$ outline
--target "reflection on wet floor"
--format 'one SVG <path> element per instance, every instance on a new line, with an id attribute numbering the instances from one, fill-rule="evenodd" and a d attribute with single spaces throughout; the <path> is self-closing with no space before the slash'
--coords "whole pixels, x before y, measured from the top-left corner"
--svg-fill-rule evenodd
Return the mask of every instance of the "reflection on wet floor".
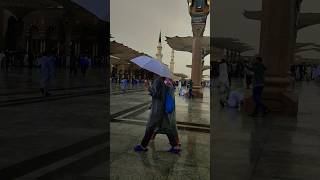
<path id="1" fill-rule="evenodd" d="M 205 89 L 205 98 L 203 99 L 191 99 L 184 97 L 180 96 L 176 96 L 176 117 L 178 122 L 185 122 L 199 124 L 210 125 L 210 110 L 209 93 L 210 95 L 209 89 Z M 128 117 L 131 118 L 136 119 L 143 120 L 147 121 L 149 117 L 150 111 L 151 110 L 147 110 L 147 111 L 132 117 Z"/>
<path id="2" fill-rule="evenodd" d="M 320 122 L 318 121 L 320 113 L 318 108 L 320 104 L 320 85 L 312 82 L 308 83 L 297 83 L 296 91 L 299 93 L 299 112 L 297 118 L 283 117 L 275 114 L 271 114 L 264 118 L 250 118 L 245 113 L 230 109 L 220 109 L 217 99 L 214 99 L 212 113 L 214 125 L 211 143 L 214 143 L 214 148 L 211 152 L 213 153 L 213 171 L 212 175 L 214 179 L 255 180 L 306 179 L 316 180 L 320 178 L 319 164 L 320 156 L 319 152 L 320 146 Z"/>
<path id="3" fill-rule="evenodd" d="M 140 142 L 145 130 L 145 125 L 138 125 L 123 123 L 111 122 L 111 129 L 110 144 L 111 152 L 110 156 L 111 160 L 111 179 L 120 179 L 118 180 L 135 179 L 139 180 L 142 179 L 186 179 L 195 180 L 193 179 L 205 180 L 210 179 L 210 134 L 194 131 L 180 130 L 179 134 L 182 146 L 182 151 L 181 155 L 177 155 L 166 152 L 170 147 L 167 137 L 164 135 L 157 135 L 155 141 L 150 143 L 148 152 L 144 153 L 137 153 L 133 151 L 133 147 Z M 196 99 L 190 100 L 186 98 L 177 96 L 176 103 L 177 121 L 210 125 L 209 100 L 209 89 L 205 90 L 205 98 L 201 101 Z M 111 112 L 118 113 L 125 102 L 127 109 L 136 105 L 143 102 L 150 102 L 150 99 L 145 92 L 141 92 L 133 94 L 127 94 L 120 96 L 115 96 L 111 97 Z M 149 110 L 147 109 L 126 118 L 147 121 L 149 116 Z"/>
<path id="4" fill-rule="evenodd" d="M 0 179 L 12 179 L 38 171 L 42 173 L 48 173 L 41 168 L 48 168 L 50 173 L 56 170 L 58 163 L 60 166 L 71 166 L 80 172 L 86 173 L 78 168 L 88 165 L 94 166 L 102 162 L 95 162 L 93 155 L 90 162 L 82 163 L 74 163 L 77 165 L 64 164 L 60 161 L 75 160 L 74 156 L 85 152 L 93 146 L 106 145 L 105 139 L 106 129 L 106 119 L 108 116 L 106 109 L 106 91 L 104 71 L 100 69 L 90 69 L 86 77 L 81 76 L 69 77 L 69 73 L 59 68 L 52 84 L 52 97 L 48 98 L 43 98 L 39 90 L 39 73 L 38 69 L 34 69 L 31 74 L 25 67 L 19 69 L 12 69 L 7 73 L 0 71 L 0 135 L 1 142 L 0 151 Z M 86 92 L 93 90 L 102 91 L 102 93 L 96 93 L 86 94 Z M 106 155 L 102 156 L 96 155 L 101 159 L 106 161 Z M 66 174 L 71 173 L 65 170 Z M 78 173 L 77 176 L 82 175 Z"/>
<path id="5" fill-rule="evenodd" d="M 120 179 L 118 180 L 134 179 L 191 179 L 189 180 L 198 179 L 202 180 L 210 179 L 210 155 L 209 134 L 205 133 L 201 133 L 184 131 L 179 132 L 181 138 L 182 148 L 183 150 L 180 156 L 166 152 L 170 147 L 166 136 L 162 135 L 158 135 L 155 140 L 156 141 L 150 143 L 148 152 L 144 153 L 137 153 L 133 151 L 133 146 L 138 143 L 139 143 L 144 133 L 145 128 L 144 126 L 113 123 L 111 125 L 111 152 L 110 156 L 111 160 L 111 180 Z"/>

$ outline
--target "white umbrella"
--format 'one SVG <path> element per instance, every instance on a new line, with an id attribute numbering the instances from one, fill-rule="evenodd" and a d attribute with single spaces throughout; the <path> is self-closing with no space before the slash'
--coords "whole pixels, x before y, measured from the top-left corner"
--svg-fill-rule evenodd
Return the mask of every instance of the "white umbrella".
<path id="1" fill-rule="evenodd" d="M 109 9 L 110 3 L 109 5 L 109 0 L 71 0 L 75 3 L 86 9 L 95 15 L 100 19 L 104 21 L 109 21 Z"/>
<path id="2" fill-rule="evenodd" d="M 136 64 L 142 68 L 146 70 L 150 71 L 162 77 L 166 77 L 172 79 L 173 79 L 173 75 L 167 66 L 159 61 L 155 59 L 151 58 L 147 56 L 138 56 L 130 61 Z"/>

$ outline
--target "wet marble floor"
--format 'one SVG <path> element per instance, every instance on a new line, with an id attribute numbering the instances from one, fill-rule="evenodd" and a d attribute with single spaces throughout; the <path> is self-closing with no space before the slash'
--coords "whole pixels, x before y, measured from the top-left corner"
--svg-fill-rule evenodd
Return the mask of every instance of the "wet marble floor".
<path id="1" fill-rule="evenodd" d="M 58 70 L 52 85 L 52 90 L 53 96 L 49 98 L 43 98 L 39 90 L 39 71 L 35 68 L 30 74 L 25 67 L 20 69 L 12 69 L 7 73 L 0 71 L 0 139 L 1 143 L 0 150 L 0 179 L 8 179 L 25 174 L 54 162 L 81 151 L 91 144 L 86 140 L 100 135 L 106 134 L 106 127 L 108 114 L 106 110 L 106 87 L 104 73 L 99 69 L 90 69 L 86 77 L 69 77 L 67 73 L 63 70 Z M 72 147 L 79 142 L 86 142 L 85 145 Z M 90 94 L 85 93 L 90 92 Z"/>
<path id="2" fill-rule="evenodd" d="M 179 133 L 181 140 L 183 152 L 180 155 L 173 154 L 166 152 L 170 147 L 166 136 L 162 135 L 158 135 L 155 140 L 149 144 L 149 151 L 145 153 L 137 153 L 133 151 L 133 146 L 140 142 L 144 133 L 145 127 L 140 125 L 129 125 L 127 124 L 111 123 L 110 164 L 110 180 L 117 180 L 115 179 L 123 180 L 130 179 L 134 180 L 147 179 L 182 179 L 191 180 L 195 179 L 204 180 L 210 179 L 210 155 L 209 134 L 185 131 L 180 131 Z"/>
<path id="3" fill-rule="evenodd" d="M 296 90 L 299 95 L 299 112 L 297 118 L 283 117 L 271 113 L 264 118 L 253 118 L 249 117 L 244 113 L 235 109 L 220 108 L 218 102 L 218 98 L 214 98 L 213 102 L 213 108 L 211 108 L 211 114 L 213 121 L 213 131 L 211 135 L 211 143 L 213 143 L 213 149 L 211 149 L 212 157 L 211 162 L 213 162 L 211 173 L 213 179 L 252 180 L 315 180 L 320 179 L 320 135 L 320 123 L 319 119 L 320 115 L 319 107 L 320 103 L 320 84 L 315 82 L 306 83 L 307 82 L 297 83 Z M 214 97 L 218 97 L 218 94 L 214 90 Z"/>
<path id="4" fill-rule="evenodd" d="M 145 130 L 145 123 L 148 120 L 149 112 L 148 107 L 151 100 L 146 91 L 114 96 L 111 96 L 110 106 L 113 113 L 121 112 L 122 110 L 134 107 L 140 104 L 147 103 L 145 107 L 133 113 L 125 112 L 128 115 L 115 118 L 118 119 L 123 118 L 123 122 L 111 122 L 110 135 L 110 178 L 113 180 L 124 180 L 129 179 L 136 180 L 145 179 L 174 180 L 179 179 L 194 180 L 192 179 L 206 180 L 210 179 L 210 133 L 206 132 L 198 131 L 197 127 L 203 125 L 210 126 L 209 97 L 209 89 L 205 89 L 205 98 L 201 100 L 194 99 L 192 100 L 177 96 L 176 101 L 177 122 L 186 122 L 194 125 L 194 131 L 184 130 L 179 130 L 179 134 L 182 146 L 182 151 L 181 155 L 177 155 L 166 152 L 170 147 L 166 135 L 157 135 L 156 139 L 149 144 L 149 151 L 145 153 L 137 153 L 133 151 L 133 147 L 140 142 Z M 130 123 L 132 121 L 140 121 L 144 123 L 140 124 Z"/>
<path id="5" fill-rule="evenodd" d="M 180 96 L 176 96 L 176 117 L 178 122 L 184 122 L 192 124 L 198 124 L 210 126 L 210 94 L 210 89 L 206 88 L 205 90 L 204 88 L 204 98 L 202 99 L 188 99 L 190 98 Z M 149 117 L 150 111 L 151 110 L 148 110 L 144 112 L 135 116 L 128 117 L 130 118 L 139 119 L 147 121 Z"/>

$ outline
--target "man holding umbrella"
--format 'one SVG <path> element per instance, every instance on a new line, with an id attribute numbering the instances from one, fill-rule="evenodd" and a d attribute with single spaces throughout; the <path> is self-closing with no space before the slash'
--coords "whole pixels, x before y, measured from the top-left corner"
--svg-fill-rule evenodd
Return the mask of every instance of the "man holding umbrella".
<path id="1" fill-rule="evenodd" d="M 150 118 L 149 118 L 146 129 L 145 134 L 140 144 L 135 146 L 134 149 L 137 152 L 144 152 L 148 150 L 147 147 L 151 139 L 156 131 L 162 128 L 163 121 L 168 120 L 166 117 L 166 107 L 165 109 L 166 101 L 166 86 L 164 82 L 165 78 L 169 78 L 172 79 L 172 74 L 166 66 L 160 62 L 152 58 L 145 56 L 140 56 L 140 57 L 133 59 L 132 62 L 147 70 L 157 74 L 157 75 L 150 88 L 148 89 L 149 93 L 152 97 L 152 102 Z M 176 139 L 173 131 L 167 131 L 166 134 L 169 140 L 172 147 L 169 151 L 175 153 L 180 153 L 180 148 Z"/>

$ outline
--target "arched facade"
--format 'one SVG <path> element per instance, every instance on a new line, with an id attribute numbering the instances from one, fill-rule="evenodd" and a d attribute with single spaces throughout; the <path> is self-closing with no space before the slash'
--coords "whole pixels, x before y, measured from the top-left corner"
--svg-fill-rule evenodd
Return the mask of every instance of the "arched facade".
<path id="1" fill-rule="evenodd" d="M 78 56 L 82 53 L 87 55 L 94 59 L 102 56 L 106 56 L 106 23 L 100 20 L 92 14 L 70 2 L 70 0 L 42 0 L 20 1 L 9 2 L 9 0 L 3 0 L 0 3 L 0 49 L 4 49 L 16 52 L 31 53 L 36 56 L 41 55 L 43 52 L 48 51 L 54 52 L 60 56 Z"/>

